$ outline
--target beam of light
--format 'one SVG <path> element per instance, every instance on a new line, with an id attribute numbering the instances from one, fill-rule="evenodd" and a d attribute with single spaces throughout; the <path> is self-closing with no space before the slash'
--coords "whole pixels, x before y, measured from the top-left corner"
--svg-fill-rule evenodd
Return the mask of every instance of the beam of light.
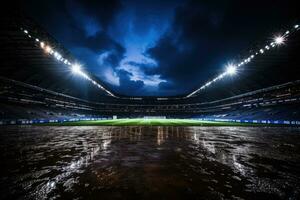
<path id="1" fill-rule="evenodd" d="M 283 36 L 277 36 L 277 38 L 276 36 L 274 40 L 275 44 L 279 45 L 283 44 L 285 40 Z"/>
<path id="2" fill-rule="evenodd" d="M 227 66 L 226 71 L 227 74 L 232 75 L 236 74 L 237 69 L 236 66 L 230 64 L 230 65 Z"/>
<path id="3" fill-rule="evenodd" d="M 72 72 L 75 74 L 81 74 L 82 73 L 81 68 L 82 67 L 78 64 L 73 64 L 71 67 Z"/>
<path id="4" fill-rule="evenodd" d="M 51 53 L 53 51 L 51 47 L 50 46 L 46 46 L 45 49 L 45 50 L 47 53 Z"/>

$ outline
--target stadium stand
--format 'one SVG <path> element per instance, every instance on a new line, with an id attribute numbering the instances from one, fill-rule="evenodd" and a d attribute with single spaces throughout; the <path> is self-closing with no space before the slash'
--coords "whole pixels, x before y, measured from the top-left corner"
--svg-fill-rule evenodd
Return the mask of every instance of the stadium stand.
<path id="1" fill-rule="evenodd" d="M 0 78 L 1 84 L 0 93 L 1 91 L 1 105 L 0 112 L 2 121 L 23 119 L 28 120 L 37 119 L 62 119 L 85 118 L 110 118 L 114 115 L 121 117 L 129 117 L 158 116 L 162 115 L 171 118 L 208 118 L 231 119 L 252 119 L 261 120 L 265 119 L 276 120 L 282 119 L 287 120 L 298 120 L 300 117 L 299 107 L 300 99 L 300 81 L 290 82 L 282 85 L 274 86 L 232 97 L 210 102 L 200 103 L 190 103 L 187 99 L 177 100 L 177 104 L 172 104 L 164 101 L 162 104 L 160 100 L 152 100 L 152 103 L 142 104 L 134 100 L 123 100 L 118 103 L 102 103 L 90 101 L 55 92 L 35 86 L 4 78 Z"/>

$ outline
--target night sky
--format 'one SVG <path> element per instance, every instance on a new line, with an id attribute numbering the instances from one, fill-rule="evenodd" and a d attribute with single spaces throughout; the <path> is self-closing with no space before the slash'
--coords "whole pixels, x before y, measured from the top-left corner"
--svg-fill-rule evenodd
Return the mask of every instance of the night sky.
<path id="1" fill-rule="evenodd" d="M 200 86 L 207 81 L 224 71 L 225 66 L 228 62 L 232 62 L 256 44 L 271 40 L 273 35 L 278 33 L 299 20 L 299 8 L 294 1 L 271 0 L 257 1 L 172 1 L 166 0 L 162 1 L 120 0 L 98 1 L 53 0 L 49 1 L 31 0 L 23 2 L 24 11 L 44 28 L 76 57 L 86 70 L 94 74 L 114 91 L 124 95 L 147 96 L 160 96 L 179 95 L 188 93 Z"/>

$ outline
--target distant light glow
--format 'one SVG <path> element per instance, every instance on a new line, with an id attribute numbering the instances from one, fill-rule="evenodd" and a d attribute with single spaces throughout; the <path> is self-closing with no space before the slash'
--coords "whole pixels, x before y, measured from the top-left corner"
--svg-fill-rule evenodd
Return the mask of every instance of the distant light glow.
<path id="1" fill-rule="evenodd" d="M 51 47 L 50 46 L 46 46 L 45 49 L 45 50 L 47 53 L 51 53 L 53 51 Z"/>
<path id="2" fill-rule="evenodd" d="M 101 85 L 91 78 L 89 77 L 90 76 L 83 71 L 82 72 L 81 66 L 78 64 L 73 64 L 68 60 L 62 56 L 59 52 L 56 51 L 56 49 L 52 49 L 50 45 L 45 45 L 45 42 L 41 41 L 36 37 L 36 38 L 30 35 L 29 32 L 29 31 L 21 29 L 29 38 L 33 38 L 36 42 L 39 42 L 40 48 L 45 50 L 46 53 L 50 53 L 49 54 L 54 56 L 57 60 L 62 62 L 67 65 L 71 66 L 71 70 L 73 73 L 78 75 L 90 81 L 97 87 L 104 91 L 111 96 L 115 97 L 116 98 L 120 98 L 116 96 L 111 92 L 106 89 Z"/>
<path id="3" fill-rule="evenodd" d="M 293 25 L 293 29 L 287 30 L 284 34 L 280 36 L 276 36 L 273 40 L 273 41 L 267 43 L 264 47 L 257 50 L 258 51 L 252 51 L 256 53 L 254 53 L 250 56 L 242 59 L 236 66 L 231 64 L 226 68 L 226 72 L 223 73 L 215 78 L 211 81 L 207 82 L 199 88 L 186 96 L 186 98 L 188 98 L 194 96 L 194 95 L 202 90 L 206 89 L 209 85 L 218 80 L 223 78 L 226 75 L 233 75 L 236 73 L 237 69 L 237 67 L 240 67 L 250 62 L 256 56 L 260 54 L 264 54 L 265 51 L 270 50 L 275 47 L 280 45 L 284 44 L 285 40 L 291 35 L 289 34 L 293 34 L 300 30 L 298 24 Z"/>
<path id="4" fill-rule="evenodd" d="M 73 64 L 71 68 L 73 73 L 76 74 L 80 74 L 81 72 L 81 66 L 78 64 Z"/>
<path id="5" fill-rule="evenodd" d="M 237 71 L 236 66 L 232 65 L 228 65 L 230 66 L 227 66 L 226 71 L 227 74 L 232 75 L 236 74 L 236 69 Z"/>
<path id="6" fill-rule="evenodd" d="M 280 36 L 276 36 L 278 37 L 275 37 L 274 42 L 278 45 L 280 45 L 284 43 L 284 37 Z"/>

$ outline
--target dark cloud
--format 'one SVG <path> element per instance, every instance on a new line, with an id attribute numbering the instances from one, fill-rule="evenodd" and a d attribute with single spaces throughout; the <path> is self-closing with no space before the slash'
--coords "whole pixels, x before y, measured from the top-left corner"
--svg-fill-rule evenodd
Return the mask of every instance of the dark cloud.
<path id="1" fill-rule="evenodd" d="M 143 63 L 131 61 L 124 63 L 127 65 L 134 66 L 138 68 L 142 69 L 142 71 L 146 74 L 144 75 L 148 75 L 152 76 L 155 75 L 159 75 L 159 73 L 156 68 L 157 66 L 156 64 L 152 63 Z"/>
<path id="2" fill-rule="evenodd" d="M 173 84 L 164 83 L 160 84 L 160 89 L 172 89 L 185 87 L 185 92 L 189 92 L 216 75 L 224 68 L 224 64 L 234 58 L 238 58 L 240 52 L 251 46 L 253 42 L 268 38 L 272 32 L 287 24 L 298 17 L 297 5 L 291 1 L 252 1 L 247 3 L 239 1 L 211 1 L 207 2 L 199 1 L 188 1 L 187 3 L 177 8 L 172 26 L 170 27 L 170 31 L 158 42 L 156 46 L 148 50 L 147 54 L 157 61 L 159 66 L 150 72 L 154 74 L 159 73 L 163 79 Z"/>
<path id="3" fill-rule="evenodd" d="M 23 3 L 28 13 L 61 43 L 73 53 L 84 66 L 88 70 L 110 85 L 117 91 L 123 94 L 134 95 L 176 95 L 190 92 L 198 87 L 224 70 L 224 65 L 236 59 L 256 42 L 263 41 L 279 29 L 299 18 L 297 2 L 292 1 L 270 0 L 261 1 L 255 0 L 245 2 L 236 0 L 220 1 L 200 1 L 196 0 L 184 1 L 175 0 L 157 1 L 113 0 L 107 1 L 59 0 L 46 1 L 28 0 Z"/>
<path id="4" fill-rule="evenodd" d="M 110 24 L 114 18 L 122 8 L 122 4 L 120 0 L 99 1 L 97 0 L 89 0 L 88 2 L 84 0 L 67 0 L 65 4 L 67 9 L 72 16 L 75 16 L 79 14 L 82 16 L 87 16 L 86 19 L 89 19 L 95 21 L 95 23 L 100 23 L 101 27 L 101 28 L 106 29 Z M 77 17 L 74 18 L 77 19 Z"/>
<path id="5" fill-rule="evenodd" d="M 141 94 L 142 88 L 143 90 L 144 85 L 143 81 L 137 80 L 138 81 L 130 80 L 130 76 L 132 76 L 132 74 L 131 73 L 124 70 L 119 70 L 118 72 L 119 82 L 120 80 L 120 85 L 122 85 L 122 88 L 127 88 L 128 92 L 129 90 L 131 94 L 138 96 L 142 95 Z M 121 93 L 120 88 L 116 87 L 115 90 Z"/>
<path id="6" fill-rule="evenodd" d="M 108 34 L 106 30 L 117 14 L 122 8 L 122 4 L 120 0 L 115 0 L 103 2 L 99 1 L 78 1 L 72 0 L 60 1 L 56 0 L 50 1 L 44 1 L 31 0 L 23 2 L 23 6 L 29 15 L 33 18 L 62 44 L 73 53 L 80 63 L 83 64 L 85 69 L 93 73 L 99 77 L 104 81 L 108 82 L 102 74 L 110 68 L 116 68 L 123 57 L 125 52 L 124 47 Z M 101 55 L 105 55 L 100 63 L 99 61 Z"/>

